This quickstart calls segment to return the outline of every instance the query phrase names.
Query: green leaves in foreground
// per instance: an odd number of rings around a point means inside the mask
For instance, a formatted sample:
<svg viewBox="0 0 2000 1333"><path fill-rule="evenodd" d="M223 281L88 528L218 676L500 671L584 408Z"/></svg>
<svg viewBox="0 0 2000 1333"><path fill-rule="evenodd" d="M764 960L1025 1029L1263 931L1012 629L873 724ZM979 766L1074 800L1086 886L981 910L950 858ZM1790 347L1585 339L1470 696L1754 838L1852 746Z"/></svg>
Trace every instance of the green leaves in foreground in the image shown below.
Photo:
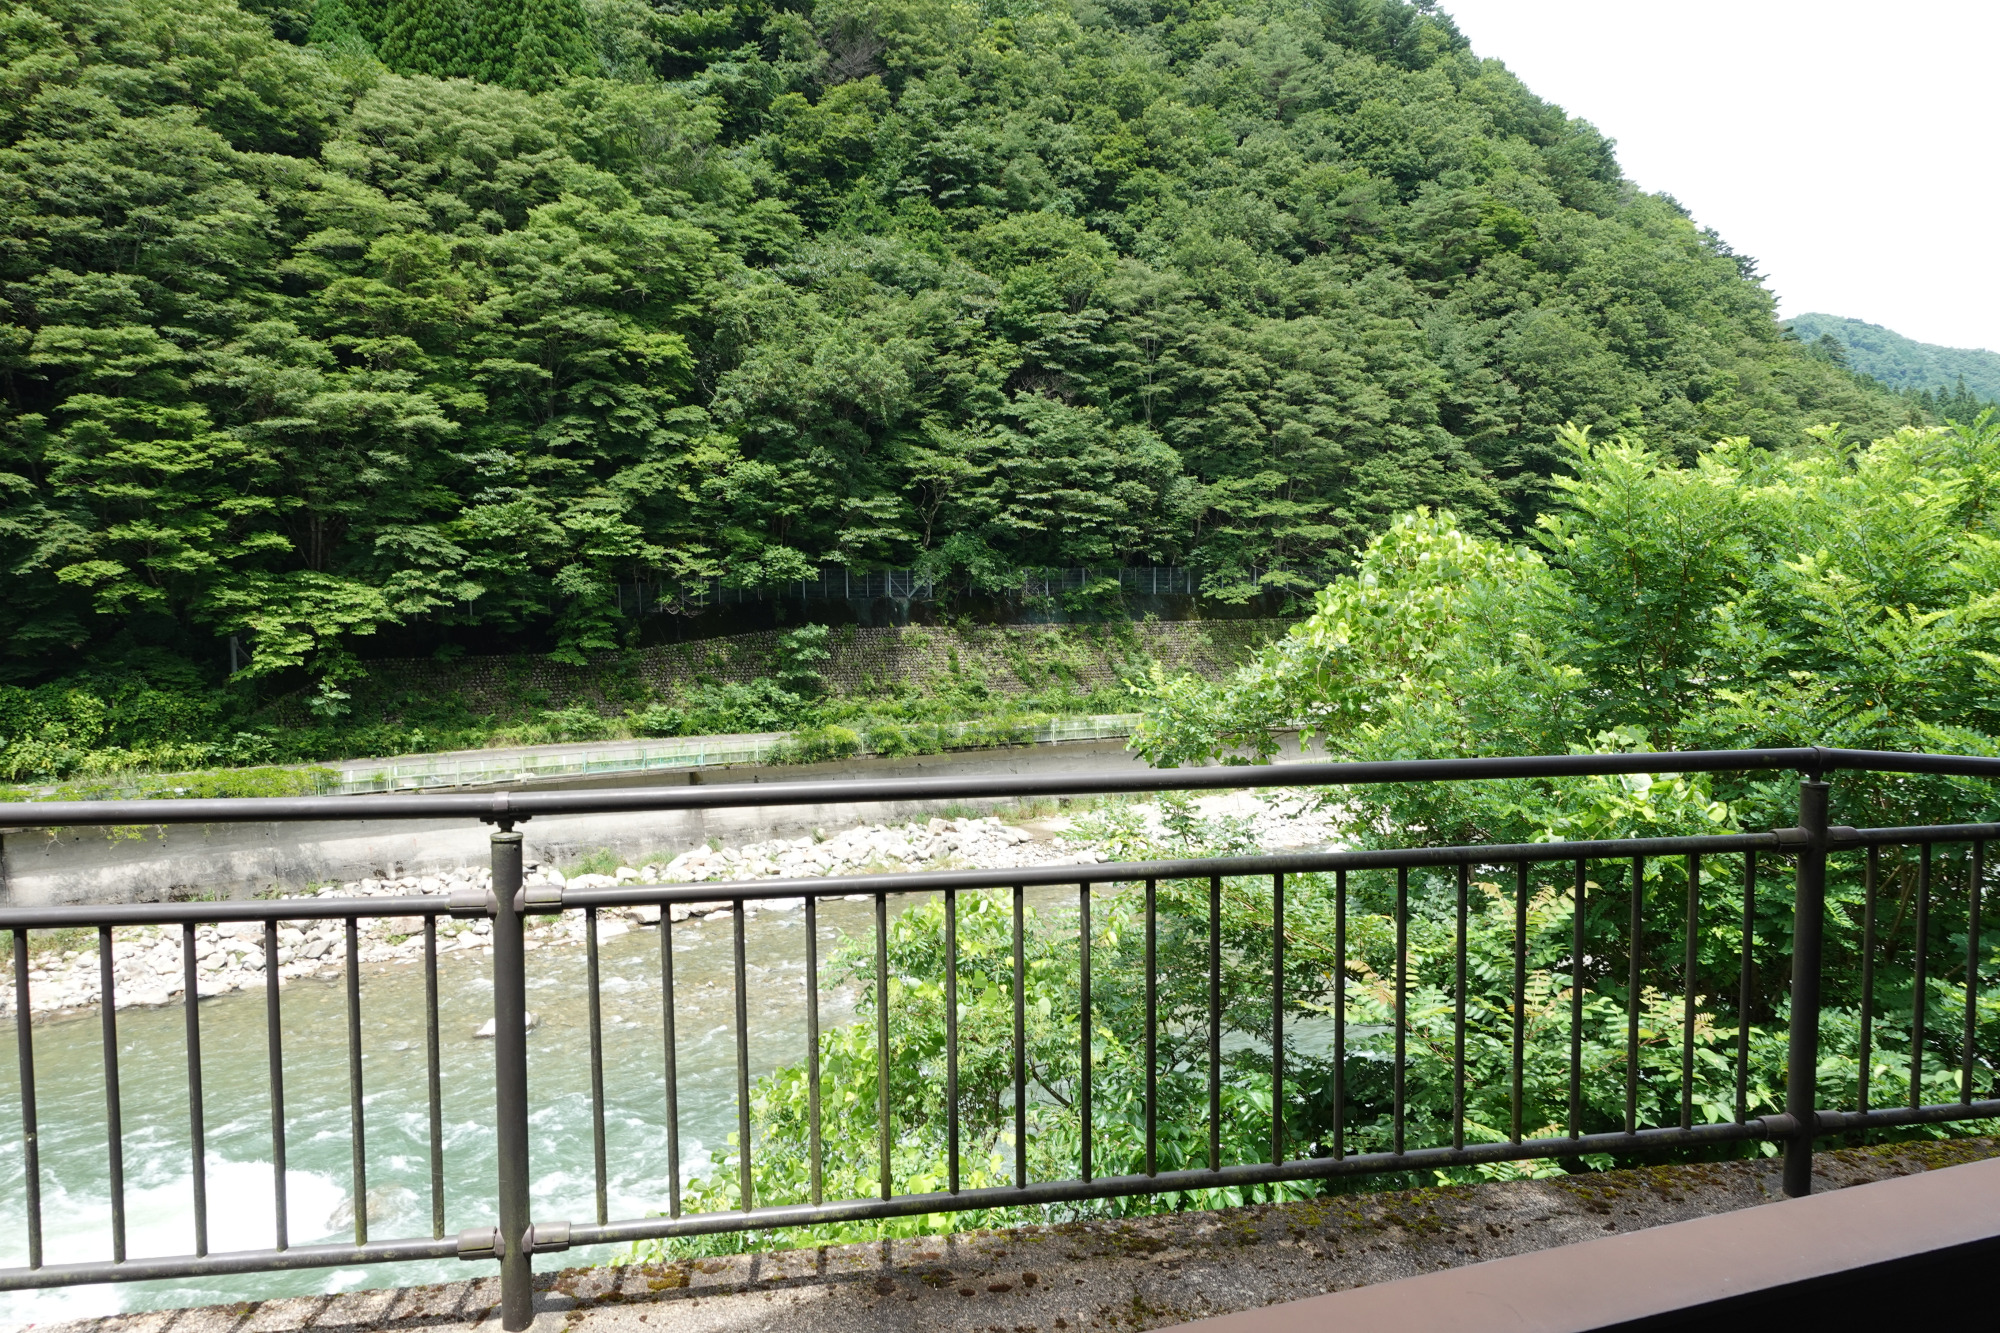
<svg viewBox="0 0 2000 1333"><path fill-rule="evenodd" d="M1743 953L1741 859L1709 858L1697 881L1692 973L1685 968L1688 871L1682 860L1648 861L1642 886L1638 1066L1628 1059L1631 863L1592 865L1578 907L1574 867L1478 867L1466 884L1466 1044L1462 1080L1455 1056L1457 877L1450 871L1409 874L1405 1014L1406 1149L1449 1144L1461 1085L1467 1143L1505 1142L1514 1132L1513 1048L1518 1020L1523 1048L1519 1132L1532 1139L1569 1132L1572 1031L1577 1035L1580 1133L1623 1130L1629 1077L1639 1126L1678 1125L1685 1091L1695 1124L1736 1119L1739 1026L1749 1023L1743 1109L1751 1117L1781 1109L1786 1044L1789 896L1769 861L1750 940L1750 1009L1738 1003ZM1291 876L1285 888L1285 1156L1331 1155L1338 1133L1348 1154L1394 1150L1397 885L1394 872L1355 872L1346 880L1346 956L1334 951L1341 887L1332 875ZM889 928L889 1178L896 1194L945 1189L949 1108L945 1098L945 908L934 898L899 915ZM1012 900L1006 890L958 895L960 1187L1010 1186L1014 1180ZM1078 914L1073 890L1035 891L1022 912L1027 1179L1073 1179L1081 1170ZM1144 889L1128 885L1099 889L1092 900L1093 1168L1100 1177L1145 1170ZM1209 885L1168 881L1157 886L1158 1169L1208 1166ZM1271 1161L1271 883L1232 878L1221 886L1221 1163ZM857 1021L821 1035L824 1198L833 1201L881 1195L873 942L857 941L827 965L820 984L856 988ZM751 1237L753 1245L776 1247L1313 1195L1328 1187L1311 1182L792 1229ZM789 1065L753 1085L753 1203L763 1206L809 1201L807 1071ZM1963 997L1963 917L1939 894L1928 992L1927 1101L1955 1098ZM1907 1095L1910 978L1907 923L1882 936L1871 1074L1877 1104ZM1858 1002L1847 920L1837 913L1819 1079L1825 1105L1852 1105L1858 1093ZM1126 852L1169 857L1241 849L1228 823L1167 811L1182 833ZM1581 833L1602 832L1651 806L1662 822L1709 816L1683 784L1655 783ZM735 1147L716 1149L687 1192L690 1212L741 1208ZM1377 1177L1371 1187L1557 1172L1563 1164L1547 1161ZM1982 999L1976 1028L1982 1061L2000 1056L2000 1003ZM742 1236L655 1245L655 1256L736 1250ZM1516 916L1526 949L1519 1010L1514 1004ZM1345 1050L1334 1045L1334 1012L1345 1014ZM1957 860L1939 868L1941 884L1965 869ZM1336 1067L1345 1083L1339 1116L1333 1099ZM1584 952L1573 949L1579 909Z"/></svg>
<svg viewBox="0 0 2000 1333"><path fill-rule="evenodd" d="M1314 614L1220 688L1192 678L1153 680L1137 748L1158 764L1269 757L1283 728L1300 725L1340 756L1375 759L1627 749L1716 749L1817 744L1879 750L2000 752L2000 491L2000 421L1900 432L1860 447L1827 429L1782 452L1727 439L1686 466L1623 436L1604 443L1570 432L1574 476L1558 479L1562 500L1542 516L1530 540L1510 543L1470 534L1452 514L1420 510L1400 518L1364 552L1359 570L1318 592ZM1521 840L1562 835L1563 803L1546 784L1495 784L1359 792L1358 837L1374 827L1439 841ZM1992 795L1976 783L1844 775L1835 785L1835 819L1860 826L1991 817ZM1790 822L1790 794L1769 780L1717 778L1712 792L1751 828Z"/></svg>

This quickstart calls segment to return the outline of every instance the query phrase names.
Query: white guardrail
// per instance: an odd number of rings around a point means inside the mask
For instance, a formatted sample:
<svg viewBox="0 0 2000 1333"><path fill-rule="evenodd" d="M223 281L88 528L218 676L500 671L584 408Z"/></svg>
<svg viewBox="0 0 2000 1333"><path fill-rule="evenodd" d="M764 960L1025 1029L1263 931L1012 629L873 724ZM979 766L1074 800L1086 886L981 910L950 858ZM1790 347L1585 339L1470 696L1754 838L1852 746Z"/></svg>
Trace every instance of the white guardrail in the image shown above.
<svg viewBox="0 0 2000 1333"><path fill-rule="evenodd" d="M568 776L638 773L765 761L791 738L788 732L601 743L587 748L565 748L485 754L470 751L448 756L415 756L388 761L351 761L338 767L339 778L324 794L339 795L403 792L536 781ZM1133 734L1141 714L1115 714L1058 719L1031 728L1028 745L1125 738ZM947 736L961 736L982 729L984 724L971 723L944 727Z"/></svg>

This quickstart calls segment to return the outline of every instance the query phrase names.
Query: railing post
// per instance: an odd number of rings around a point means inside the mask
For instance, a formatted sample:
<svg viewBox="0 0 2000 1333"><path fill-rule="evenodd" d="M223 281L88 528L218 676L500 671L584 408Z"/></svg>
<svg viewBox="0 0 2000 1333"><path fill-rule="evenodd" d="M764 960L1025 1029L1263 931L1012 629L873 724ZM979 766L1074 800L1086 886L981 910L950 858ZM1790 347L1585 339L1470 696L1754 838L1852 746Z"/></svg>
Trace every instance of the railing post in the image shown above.
<svg viewBox="0 0 2000 1333"><path fill-rule="evenodd" d="M1787 1197L1803 1197L1811 1192L1817 1069L1819 1050L1821 977L1828 833L1828 785L1815 774L1800 782L1798 827L1804 836L1797 852L1788 1063L1785 1110L1796 1124L1791 1138L1785 1144L1782 1187Z"/></svg>
<svg viewBox="0 0 2000 1333"><path fill-rule="evenodd" d="M523 841L521 833L506 828L492 835L494 1029L498 1219L503 1252L500 1259L502 1328L512 1333L527 1329L532 1321L532 1258L527 1248L530 1219L527 1075L522 883Z"/></svg>

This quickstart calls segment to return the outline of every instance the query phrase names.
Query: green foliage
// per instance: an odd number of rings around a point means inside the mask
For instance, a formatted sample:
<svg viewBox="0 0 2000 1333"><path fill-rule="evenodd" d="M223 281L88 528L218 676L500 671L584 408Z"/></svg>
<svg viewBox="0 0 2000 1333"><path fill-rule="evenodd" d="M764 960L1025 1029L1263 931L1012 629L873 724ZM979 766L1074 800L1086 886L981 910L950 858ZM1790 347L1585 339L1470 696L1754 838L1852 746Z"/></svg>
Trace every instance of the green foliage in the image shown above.
<svg viewBox="0 0 2000 1333"><path fill-rule="evenodd" d="M498 729L492 734L491 743L498 745L531 745L570 742L588 742L619 737L624 731L618 719L607 717L588 705L579 703L552 710L543 710L531 719Z"/></svg>
<svg viewBox="0 0 2000 1333"><path fill-rule="evenodd" d="M447 78L467 74L472 61L467 39L474 12L505 11L507 5L482 3L469 7L451 0L391 0L382 8L381 35L376 44L376 53L386 65L399 72ZM324 42L316 21L314 37ZM347 0L332 0L341 5Z"/></svg>
<svg viewBox="0 0 2000 1333"><path fill-rule="evenodd" d="M109 676L79 676L30 688L0 685L0 781L59 780L76 775L141 767L172 769L217 762L257 762L265 758L254 735L231 731L226 699L205 688L197 675L172 659L157 656L142 665L152 668Z"/></svg>
<svg viewBox="0 0 2000 1333"><path fill-rule="evenodd" d="M1524 878L1477 869L1465 884L1464 1131L1467 1143L1503 1143L1513 1132L1514 932L1524 938L1520 1133L1540 1139L1569 1132L1571 1032L1580 1055L1580 1133L1620 1131L1626 1118L1630 864L1593 866L1580 903L1571 866L1538 867ZM1743 1111L1753 1116L1781 1110L1790 951L1786 905L1765 900L1750 935L1751 1008L1737 1007L1743 948L1740 863L1712 858L1694 886L1678 858L1645 863L1641 976L1636 1115L1641 1126L1678 1125L1685 1090L1697 1125L1735 1119L1737 1035L1748 1024L1749 1060ZM1286 878L1284 984L1286 1018L1283 1152L1297 1156L1394 1152L1397 887L1394 872ZM1014 1180L1013 906L1004 892L960 892L956 928L960 1187L1006 1186ZM947 1152L944 905L935 899L901 913L888 932L890 1184L897 1193L943 1190ZM1022 910L1026 1169L1030 1180L1073 1178L1081 1172L1078 914L1068 893L1036 897ZM1146 1026L1145 889L1131 885L1096 890L1091 909L1093 1168L1102 1176L1145 1170ZM1209 1164L1209 884L1198 879L1157 884L1157 1168L1166 1171ZM1225 879L1220 886L1221 1116L1213 1123L1221 1165L1272 1160L1272 906L1269 880ZM1452 872L1414 870L1407 884L1403 1147L1451 1144L1456 1094L1459 886ZM820 984L854 988L857 1022L822 1034L819 1056L824 1198L872 1198L881 1187L876 980L872 941L856 941L830 960ZM776 1248L1307 1196L1328 1188L1375 1188L1561 1172L1547 1161L1385 1176L1347 1187L1313 1182L778 1230L748 1238L754 1248ZM1699 780L1631 778L1574 786L1541 806L1548 833L1572 838L1709 832L1730 822ZM807 1201L809 1182L808 1070L794 1064L753 1086L753 1202L762 1207ZM1130 805L1107 807L1077 822L1117 859L1168 859L1256 850L1245 822L1202 817L1191 799L1166 797L1155 822ZM1859 905L1844 895L1838 904L1819 1079L1826 1104L1852 1105L1860 1074L1855 958ZM1907 1095L1911 983L1906 915L1899 907L1878 962L1878 1015L1870 1071L1878 1104ZM1963 966L1954 979L1932 978L1927 1003L1932 1045L1921 1092L1926 1101L1955 1099L1963 1004ZM689 1210L741 1208L737 1142L732 1134L689 1188ZM1932 927L1933 962L1963 955L1963 915ZM1983 1000L1978 1015L1980 1051L2000 1054L2000 1005ZM743 1239L639 1246L645 1258L686 1257ZM1692 977L1685 921L1691 888L1695 903ZM1335 1008L1345 1016L1344 1049L1328 1031ZM1887 891L1907 890L1909 866L1898 866ZM1587 948L1580 965L1573 941L1579 912ZM1693 1082L1682 1080L1684 1038L1692 1048ZM1701 997L1690 1027L1682 987ZM1340 1116L1332 1096L1336 1065L1343 1085ZM1588 1167L1626 1164L1594 1153Z"/></svg>
<svg viewBox="0 0 2000 1333"><path fill-rule="evenodd" d="M338 779L337 771L326 768L240 768L171 773L151 773L141 776L83 779L35 787L0 786L0 801L61 801L121 799L192 799L318 795L327 793Z"/></svg>
<svg viewBox="0 0 2000 1333"><path fill-rule="evenodd" d="M626 862L619 854L607 848L599 848L579 858L567 867L565 874L570 877L588 874L610 875Z"/></svg>
<svg viewBox="0 0 2000 1333"><path fill-rule="evenodd" d="M861 752L862 739L853 729L835 724L823 724L794 732L773 749L768 762L786 764L810 764L850 758Z"/></svg>
<svg viewBox="0 0 2000 1333"><path fill-rule="evenodd" d="M823 692L822 669L831 656L826 646L829 631L827 626L815 624L802 627L780 636L774 656L772 676L778 686L802 698L816 696Z"/></svg>
<svg viewBox="0 0 2000 1333"><path fill-rule="evenodd" d="M959 896L957 924L960 1185L975 1188L1011 1184L1014 1166L1012 909L1004 893L966 893ZM944 961L946 939L944 905L934 900L898 915L888 936L890 1023L895 1034L889 1071L891 1179L898 1193L944 1190L949 1111L945 1101ZM1028 1168L1031 1180L1074 1175L1079 1170L1078 1047L1074 1023L1079 1001L1076 910L1044 904L1023 910ZM1134 894L1100 895L1093 910L1093 997L1097 1023L1093 1087L1096 1170L1103 1175L1143 1171L1143 1010L1138 986L1144 934ZM880 1189L876 980L872 944L844 948L827 966L821 984L855 987L858 1022L821 1034L821 1102L827 1120L823 1164L825 1198L870 1197ZM1206 1163L1205 1027L1185 1022L1198 991L1206 1003L1205 943L1177 916L1166 923L1162 958L1186 984L1170 986L1163 1014L1159 1166L1163 1170ZM753 1189L759 1206L804 1201L809 1194L807 1073L791 1065L758 1080L753 1090ZM1231 1189L1079 1208L990 1210L781 1231L751 1238L752 1245L775 1248L1051 1220L1093 1211L1151 1211L1162 1206L1218 1206L1245 1201L1250 1192ZM1224 1162L1259 1161L1270 1127L1268 1059L1249 1049L1231 1049L1225 1092ZM690 1211L741 1206L733 1135L687 1192ZM1231 1020L1254 1028L1254 933L1247 920L1232 923L1249 951L1231 980ZM666 1242L641 1254L704 1253L704 1243ZM1286 1187L1257 1197L1300 1196L1312 1188Z"/></svg>
<svg viewBox="0 0 2000 1333"><path fill-rule="evenodd" d="M1408 515L1368 549L1356 574L1320 592L1315 614L1222 688L1156 676L1138 746L1160 763L1268 757L1275 727L1300 722L1340 755L1365 758L1826 744L1864 749L2000 753L1992 674L2000 665L1993 480L2000 457L2000 422L1906 431L1858 448L1828 429L1776 454L1728 439L1684 467L1623 437L1603 444L1573 432L1575 474L1537 528L1539 550L1466 535L1447 514ZM1663 774L1646 777L1374 787L1340 794L1354 846L1539 841L1769 828L1794 822L1791 779ZM1670 996L1678 983L1704 996L1697 1028L1697 1119L1729 1113L1727 1039L1739 1022L1752 1024L1753 1104L1777 1106L1791 927L1786 903L1761 895L1753 928L1750 1012L1733 1014L1741 868L1712 865L1696 894L1697 972L1646 998L1642 1030L1661 1061L1677 1042ZM1968 924L1962 891L1939 892L1923 945L1934 966L1958 971L1918 996L1912 975L1912 904L1921 871L1912 849L1884 849L1880 867L1886 933L1878 935L1874 1086L1907 1095L1911 1010L1920 997L1932 1033L1924 1097L1956 1097ZM1830 869L1823 1098L1845 1106L1857 1095L1863 887L1859 857L1836 857ZM1549 1121L1560 1102L1561 923L1572 919L1560 880L1538 874L1528 888L1530 929L1529 1125ZM1841 774L1832 786L1833 819L1860 826L1986 821L2000 811L1989 785L1962 780ZM1583 913L1596 975L1585 1002L1588 1039L1604 1045L1585 1065L1610 1078L1614 1019L1622 1012L1619 914L1631 910L1630 872L1598 867ZM1505 884L1474 899L1474 971L1491 987L1504 958ZM1651 923L1685 919L1686 863L1650 863L1640 912ZM1679 1076L1663 1062L1640 1075L1642 1121L1671 1123ZM1447 937L1448 897L1413 882L1413 949ZM1474 1032L1475 1089L1490 1089L1503 1031ZM1981 1061L1997 1056L1993 1002L1982 998L1975 1026ZM1688 947L1649 929L1649 967L1661 969ZM1970 869L1956 848L1934 867L1940 884L1963 884ZM1496 991L1472 1002L1472 1014L1504 1015L1511 1004ZM1490 1091L1475 1091L1481 1134L1494 1131ZM2000 939L1984 928L1973 953L1984 960ZM1439 1049L1443 1028L1412 1047Z"/></svg>
<svg viewBox="0 0 2000 1333"><path fill-rule="evenodd" d="M1358 571L1318 593L1315 613L1219 691L1201 681L1154 679L1138 746L1158 763L1270 755L1277 726L1301 723L1337 753L1362 758L1824 744L1866 749L1995 752L2000 729L1993 686L2000 659L1995 470L2000 463L2000 420L1946 429L1907 429L1859 448L1827 429L1780 453L1726 439L1685 467L1624 437L1602 443L1571 433L1575 475L1560 480L1563 501L1540 518L1536 548L1467 535L1450 515L1422 511L1399 520L1365 552ZM1839 783L1836 818L1862 826L1976 816L1991 803L1982 788L1949 780L1855 779ZM1398 808L1391 822L1442 838L1530 836L1542 830L1534 802L1508 784L1478 785L1423 815ZM1767 784L1747 781L1724 795L1751 802L1759 820L1785 818Z"/></svg>
<svg viewBox="0 0 2000 1333"><path fill-rule="evenodd" d="M396 73L441 78L468 78L532 92L545 92L575 76L599 73L599 53L580 0L320 0L313 9L309 32L311 43L332 53L369 54Z"/></svg>
<svg viewBox="0 0 2000 1333"><path fill-rule="evenodd" d="M498 635L577 663L634 641L619 584L779 583L828 562L925 567L955 589L994 587L1019 566L1186 561L1218 598L1323 585L1400 511L1448 504L1475 533L1526 525L1552 495L1562 422L1640 431L1676 458L1721 433L1772 446L1827 418L1879 435L1923 413L1781 338L1749 266L1662 199L1631 190L1597 132L1536 99L1429 7L1390 0L1157 10L1058 4L663 8L619 0L322 0L311 12L221 0L24 0L9 21L0 92L0 671L25 684L163 649L219 678L232 636L250 659L231 668L252 702L307 686L326 727L351 723L363 656Z"/></svg>

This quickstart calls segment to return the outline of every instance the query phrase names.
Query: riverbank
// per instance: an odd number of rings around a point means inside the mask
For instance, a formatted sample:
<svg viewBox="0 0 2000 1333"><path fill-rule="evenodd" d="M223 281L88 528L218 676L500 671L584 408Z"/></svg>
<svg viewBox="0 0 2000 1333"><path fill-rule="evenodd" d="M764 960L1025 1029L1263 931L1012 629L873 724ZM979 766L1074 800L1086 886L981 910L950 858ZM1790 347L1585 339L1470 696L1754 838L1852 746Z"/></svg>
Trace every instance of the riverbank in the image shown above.
<svg viewBox="0 0 2000 1333"><path fill-rule="evenodd" d="M547 748L643 751L653 767L711 763L701 749L717 742L738 762L817 759L871 751L886 757L1104 734L1098 720L1136 707L1132 686L1159 672L1219 680L1289 628L1291 621L1265 619L980 627L825 627L731 635L623 651L568 663L533 655L372 660L350 682L338 717L314 712L304 692L257 702L252 693L162 690L148 684L150 707L137 710L71 682L24 693L0 724L0 796L9 801L331 793L462 784L466 780L519 780L499 763L504 755ZM206 719L165 737L106 720L126 713ZM550 772L601 771L555 763Z"/></svg>
<svg viewBox="0 0 2000 1333"><path fill-rule="evenodd" d="M1108 859L1118 846L1116 835L1083 835L1067 817L1024 826L991 816L859 825L830 836L765 839L737 846L702 844L655 859L567 875L556 864L531 863L525 882L590 887L806 878L963 868L997 869L1048 864L1094 864ZM281 985L304 978L337 976L348 966L344 923L303 921L280 924L274 965L261 924L245 923L202 924L194 933L197 996L206 998L264 986L266 969L275 965ZM113 992L116 1009L149 1008L176 1002L185 991L184 946L179 928L125 927L113 931ZM100 1004L103 978L95 940L54 931L46 935L29 974L32 1013L37 1016L69 1016ZM1201 798L1197 807L1210 816L1239 819L1263 845L1292 847L1325 844L1333 826L1310 798L1233 793ZM368 877L277 898L306 904L317 898L436 897L491 888L490 868L473 865L425 876ZM359 964L414 964L424 956L423 917L408 915L357 919L354 957ZM491 954L489 922L438 917L436 947L441 956L471 949ZM530 949L581 943L585 927L580 911L531 920L526 939ZM601 910L599 938L658 923L658 908ZM1158 828L1158 806L1143 802L1129 807L1131 826ZM726 903L700 903L672 908L675 921L727 911ZM801 899L746 905L746 912L795 910ZM15 996L0 988L0 1015L12 1014Z"/></svg>
<svg viewBox="0 0 2000 1333"><path fill-rule="evenodd" d="M1680 1221L1773 1204L1782 1197L1775 1159L1754 1159L1398 1192L1339 1195L1299 1203L839 1246L675 1264L567 1269L538 1276L536 1333L974 1333L1154 1328ZM499 1281L485 1277L444 1284L125 1315L46 1325L46 1333L292 1333L406 1329L437 1333L491 1333L498 1328ZM2000 1156L2000 1140L1981 1138L1830 1151L1815 1155L1814 1191L1848 1188Z"/></svg>
<svg viewBox="0 0 2000 1333"><path fill-rule="evenodd" d="M489 830L470 818L348 822L248 823L114 829L24 827L0 830L0 906L30 906L296 894L328 883L444 876L485 862ZM991 813L1008 804L992 798L941 802L903 799L539 817L526 828L530 858L562 865L603 853L636 867L663 849L809 835L819 830ZM1114 738L926 755L863 757L809 765L727 764L630 774L573 775L508 785L511 790L561 790L796 782L873 784L903 778L1033 776L1140 769L1145 763ZM1294 738L1281 751L1284 758L1302 757Z"/></svg>

